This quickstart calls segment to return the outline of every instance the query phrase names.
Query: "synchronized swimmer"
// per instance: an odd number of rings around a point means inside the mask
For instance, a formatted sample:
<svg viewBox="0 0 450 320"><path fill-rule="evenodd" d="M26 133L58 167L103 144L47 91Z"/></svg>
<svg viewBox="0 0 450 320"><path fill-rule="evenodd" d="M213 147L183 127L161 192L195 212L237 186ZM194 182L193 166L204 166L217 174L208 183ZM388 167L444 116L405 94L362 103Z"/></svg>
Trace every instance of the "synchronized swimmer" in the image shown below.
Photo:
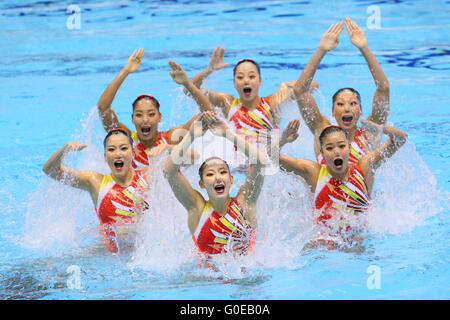
<svg viewBox="0 0 450 320"><path fill-rule="evenodd" d="M132 138L126 131L120 128L110 130L104 139L104 158L109 167L111 172L105 175L94 171L79 171L62 165L64 157L69 151L80 151L87 146L75 141L68 142L45 163L43 170L49 177L68 185L89 192L96 212L101 225L101 232L105 237L106 245L111 252L118 252L116 238L121 231L126 232L128 226L138 221L139 217L146 213L149 207L146 197L150 183L148 166L137 170L132 168L132 164L134 155Z"/></svg>
<svg viewBox="0 0 450 320"><path fill-rule="evenodd" d="M111 105L117 92L121 85L128 75L137 71L144 55L144 50L142 48L133 52L120 72L104 91L97 104L99 113L103 126L106 131L119 127L123 128L133 138L134 159L132 164L133 168L141 168L149 165L150 157L158 155L165 149L170 149L182 139L178 132L186 132L196 117L189 120L186 124L177 126L166 131L159 132L159 124L162 118L160 111L160 103L154 96L147 94L142 94L137 97L132 104L132 122L135 126L135 130L131 131L127 126L119 121L117 116ZM185 86L196 101L199 106L209 103L206 98L191 82L187 82ZM191 155L195 158L195 153Z"/></svg>
<svg viewBox="0 0 450 320"><path fill-rule="evenodd" d="M268 143L269 145L274 130L278 129L281 121L281 104L289 98L293 96L293 91L292 87L295 81L289 81L281 83L277 91L266 97L259 97L259 89L262 84L261 71L260 65L252 59L247 58L239 61L233 69L234 86L240 98L236 98L227 93L213 91L202 88L211 103L210 111L214 111L213 106L219 107L225 117L233 126L237 133L244 136L247 139L255 143ZM223 48L217 47L214 51L208 67L191 79L194 85L200 88L204 80L215 70L219 70L228 65L223 63L224 52ZM319 85L314 80L309 90L315 90Z"/></svg>
<svg viewBox="0 0 450 320"><path fill-rule="evenodd" d="M113 253L118 251L117 238L149 211L148 191L152 184L153 170L162 170L176 198L187 211L188 228L199 252L206 256L230 252L238 255L245 254L252 249L257 233L257 203L264 181L263 169L269 163L268 150L278 148L280 170L301 176L314 199L311 211L315 213L315 223L328 227L331 233L344 233L351 230L354 236L351 241L361 241L357 230L347 222L353 217L363 215L370 207L372 189L377 168L395 153L407 141L407 134L386 124L389 113L389 83L375 57L368 46L366 37L356 23L347 18L330 27L323 35L315 52L297 80L283 82L276 92L266 97L259 97L259 89L262 83L260 65L251 59L240 60L233 69L235 88L240 98L221 92L215 92L201 88L203 81L214 71L226 67L229 63L223 63L224 49L217 47L214 51L208 67L190 80L181 66L169 59L170 75L175 83L183 86L187 94L195 99L200 112L184 124L165 131L158 131L161 117L159 101L150 94L139 95L132 104L133 108L131 118L136 130L131 130L119 120L111 105L120 86L128 75L138 70L144 55L144 49L134 51L123 68L102 94L97 104L100 117L107 134L104 140L104 158L111 172L105 175L94 171L79 171L61 165L66 152L83 150L86 146L74 141L68 143L54 154L44 165L43 170L48 176L63 183L89 192L108 247ZM361 119L362 109L360 94L353 88L339 89L333 96L332 114L338 125L333 125L321 114L311 93L319 85L312 79L321 61L327 52L336 48L344 25L350 37L350 41L362 52L376 83L371 115L367 119ZM197 153L190 148L193 141L209 130L217 136L229 141L249 159L245 182L234 197L229 193L234 179L226 159L214 156L205 160L199 167L199 187L207 192L207 200L192 185L180 170L180 166L191 163ZM316 161L293 157L280 153L282 146L298 138L299 120L291 120L277 141L261 148L260 141L268 142L281 122L281 104L290 97L295 97L302 117L313 134ZM171 152L162 168L155 167L150 158L167 149ZM322 244L333 250L339 246L324 236L310 241L314 245ZM214 107L219 107L225 119L214 113ZM383 133L389 138L384 144L380 143ZM364 127L358 127L359 120Z"/></svg>
<svg viewBox="0 0 450 320"><path fill-rule="evenodd" d="M314 99L310 92L311 83L320 62L327 52L336 48L339 41L339 35L345 26L352 42L361 52L367 63L375 81L376 89L373 99L372 112L368 119L379 125L384 125L388 119L389 111L389 82L368 45L365 35L355 22L346 17L345 22L339 22L331 26L323 35L317 49L305 67L300 77L294 85L294 91L300 112L306 124L314 136L314 149L319 163L325 163L320 151L319 134L331 123L320 112ZM351 146L350 162L356 162L364 155L374 149L377 145L377 137L357 125L362 113L360 94L354 88L340 88L332 97L332 114L339 126L347 132Z"/></svg>

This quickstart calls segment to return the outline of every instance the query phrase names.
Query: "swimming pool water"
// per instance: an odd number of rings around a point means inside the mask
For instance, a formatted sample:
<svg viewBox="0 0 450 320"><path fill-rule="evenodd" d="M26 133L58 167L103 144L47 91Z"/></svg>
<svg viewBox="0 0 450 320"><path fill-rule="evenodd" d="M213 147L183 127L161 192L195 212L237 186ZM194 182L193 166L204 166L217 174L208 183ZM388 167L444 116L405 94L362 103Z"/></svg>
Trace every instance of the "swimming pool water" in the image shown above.
<svg viewBox="0 0 450 320"><path fill-rule="evenodd" d="M449 299L449 207L450 175L448 170L450 121L448 88L450 84L449 1L327 1L326 6L320 1L118 1L77 1L80 11L80 29L68 29L66 23L71 14L65 1L4 1L0 3L0 45L2 49L0 63L0 123L3 129L0 146L0 200L2 212L0 240L0 299L391 299ZM263 83L259 95L264 96L275 91L280 82L297 79L302 69L316 48L322 34L330 25L347 16L352 17L363 28L370 46L390 81L391 103L390 122L409 134L409 142L376 175L375 211L368 218L370 237L365 251L357 253L321 250L301 251L309 230L305 190L300 180L282 174L268 177L261 197L259 243L254 254L241 260L225 262L220 270L221 279L207 270L198 269L195 257L189 253L193 245L187 229L185 212L168 190L167 182L159 175L153 197L153 216L141 226L142 239L132 261L106 252L98 235L98 222L88 195L49 180L42 172L43 163L68 140L79 139L90 146L67 162L77 168L106 172L101 149L102 130L95 106L101 94L135 49L142 47L147 51L139 71L126 79L114 100L113 107L122 121L131 127L131 101L145 91L160 99L163 118L159 128L167 129L186 121L199 110L170 78L167 60L172 59L181 64L190 77L205 68L216 45L224 45L230 67L212 74L204 83L206 88L235 94L232 82L232 65L242 58L250 57L261 63ZM321 89L315 95L322 111L330 118L331 95L340 87L353 86L362 94L363 114L368 115L375 85L363 58L351 44L344 29L338 48L326 56L316 74ZM282 151L293 156L313 158L312 137L302 121L299 140ZM380 29L367 29L367 19L372 15L366 11L373 4L380 12ZM285 104L282 127L291 119L300 117L294 101ZM379 288L370 287L370 266L375 266L381 275ZM195 184L195 167L186 171ZM79 283L74 281L72 267L79 272Z"/></svg>

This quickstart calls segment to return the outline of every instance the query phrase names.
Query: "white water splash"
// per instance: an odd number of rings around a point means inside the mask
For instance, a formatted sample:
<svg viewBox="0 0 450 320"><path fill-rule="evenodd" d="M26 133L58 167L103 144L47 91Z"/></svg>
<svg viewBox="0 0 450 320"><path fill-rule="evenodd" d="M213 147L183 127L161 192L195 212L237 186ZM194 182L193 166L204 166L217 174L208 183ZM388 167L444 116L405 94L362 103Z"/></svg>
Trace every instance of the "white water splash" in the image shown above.
<svg viewBox="0 0 450 320"><path fill-rule="evenodd" d="M267 176L258 203L258 219L257 240L253 251L246 256L238 257L226 255L215 264L220 273L213 273L214 277L221 276L231 279L242 279L268 268L296 268L306 263L301 257L302 247L314 238L316 230L313 221L311 206L311 195L300 177L279 172L275 175ZM368 216L368 231L376 235L380 234L408 232L424 222L426 218L441 211L440 202L441 196L436 186L436 180L411 143L407 143L397 154L378 170L373 193L373 210ZM163 161L169 154L164 153L153 159L154 176L149 197L150 212L138 227L138 236L135 249L128 263L129 267L153 271L159 274L174 276L183 270L199 275L209 274L211 270L197 269L198 261L194 244L187 226L187 213L175 197L162 172ZM88 225L98 225L90 198L80 191L46 179L31 196L27 212L26 230L24 240L27 245L44 249L65 248L79 245L81 235L76 229ZM88 169L106 173L108 169L103 158L102 139L104 134L95 107L82 124L79 141L89 145L85 150L66 159L66 164L79 169ZM297 157L314 158L312 135L302 121L299 139L286 147L281 152ZM217 146L216 137L205 135L209 148L203 149L193 144L199 152L204 150L197 164L182 170L195 189L203 192L198 186L198 166L205 158L219 152L210 146ZM301 118L294 103L287 103L283 112L286 119ZM236 175L231 194L235 195L243 181L243 176ZM234 153L229 151L231 145L222 150L225 159ZM91 236L99 231L92 228L86 231ZM182 111L181 103L174 110ZM230 164L235 165L232 158Z"/></svg>
<svg viewBox="0 0 450 320"><path fill-rule="evenodd" d="M37 249L48 250L52 252L63 252L71 248L75 248L83 241L78 230L96 218L91 199L86 192L70 187L45 177L34 192L30 195L26 215L24 235L19 240L23 245ZM99 122L97 108L93 107L90 111L87 119L81 122L81 134L72 138L89 146L80 152L67 154L63 162L65 166L81 170L105 171L105 163L97 141L96 126ZM92 232L99 232L93 228Z"/></svg>

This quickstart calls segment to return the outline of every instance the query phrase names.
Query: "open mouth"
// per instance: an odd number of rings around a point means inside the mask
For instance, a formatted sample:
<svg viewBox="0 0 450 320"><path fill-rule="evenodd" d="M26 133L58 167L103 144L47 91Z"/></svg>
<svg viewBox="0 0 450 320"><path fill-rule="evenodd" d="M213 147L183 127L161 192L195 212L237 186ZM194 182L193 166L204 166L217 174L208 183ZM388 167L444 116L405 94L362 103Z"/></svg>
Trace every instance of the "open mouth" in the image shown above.
<svg viewBox="0 0 450 320"><path fill-rule="evenodd" d="M351 125L353 120L353 116L343 116L342 118L342 122L346 125Z"/></svg>
<svg viewBox="0 0 450 320"><path fill-rule="evenodd" d="M334 160L334 164L337 168L341 168L343 164L343 160L341 159L336 159Z"/></svg>
<svg viewBox="0 0 450 320"><path fill-rule="evenodd" d="M225 189L225 185L224 184L221 184L214 186L215 191L220 194L224 193Z"/></svg>
<svg viewBox="0 0 450 320"><path fill-rule="evenodd" d="M144 134L149 134L151 130L151 126L149 127L143 127L141 128L141 132Z"/></svg>
<svg viewBox="0 0 450 320"><path fill-rule="evenodd" d="M121 160L118 160L114 161L114 166L117 170L121 170L124 166L124 162Z"/></svg>
<svg viewBox="0 0 450 320"><path fill-rule="evenodd" d="M251 93L252 89L248 87L247 87L243 89L244 94L247 96L249 96Z"/></svg>

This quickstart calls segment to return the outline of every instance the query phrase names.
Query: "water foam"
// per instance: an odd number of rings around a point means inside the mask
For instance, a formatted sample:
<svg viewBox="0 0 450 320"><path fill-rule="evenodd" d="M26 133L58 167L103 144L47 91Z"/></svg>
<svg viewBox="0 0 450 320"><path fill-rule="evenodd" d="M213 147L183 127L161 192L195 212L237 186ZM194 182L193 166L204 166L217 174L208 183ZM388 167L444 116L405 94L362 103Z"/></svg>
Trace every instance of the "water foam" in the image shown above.
<svg viewBox="0 0 450 320"><path fill-rule="evenodd" d="M241 279L257 275L266 268L297 268L307 262L302 259L302 249L316 234L311 207L311 194L300 177L281 172L266 177L258 203L258 235L254 250L246 256L235 257L230 254L216 263L219 273L212 273L215 277L219 275L231 279ZM373 209L367 216L369 233L377 235L408 232L442 210L440 205L441 195L437 188L435 178L416 150L413 143L408 142L398 153L377 171L373 194ZM145 217L137 229L138 235L135 248L128 263L128 267L153 271L157 273L174 276L181 270L199 275L210 274L211 270L197 269L198 261L193 242L187 226L187 213L175 197L162 172L163 161L169 156L166 152L152 160L154 175L148 200L150 204L150 214ZM91 238L98 224L90 198L79 191L55 182L49 182L47 177L30 197L27 213L26 230L24 240L27 245L43 249L63 248L79 245L80 235L77 230L81 224ZM75 156L68 156L65 164L80 169L88 169L106 173L108 169L104 161L101 143L104 132L100 129L97 111L95 106L82 124L79 137L80 142L88 144L87 148ZM218 137L207 134L204 142L192 145L202 154L198 163L182 170L194 188L206 195L198 186L198 165L204 159L218 152L234 166L242 159L242 155L232 159L235 155L231 146L218 141ZM281 152L297 157L314 158L312 136L302 120L299 139L286 147ZM284 108L285 118L300 118L296 105L290 100ZM237 174L231 194L235 195L245 179ZM177 98L179 112L184 103ZM217 148L203 148L206 144Z"/></svg>

